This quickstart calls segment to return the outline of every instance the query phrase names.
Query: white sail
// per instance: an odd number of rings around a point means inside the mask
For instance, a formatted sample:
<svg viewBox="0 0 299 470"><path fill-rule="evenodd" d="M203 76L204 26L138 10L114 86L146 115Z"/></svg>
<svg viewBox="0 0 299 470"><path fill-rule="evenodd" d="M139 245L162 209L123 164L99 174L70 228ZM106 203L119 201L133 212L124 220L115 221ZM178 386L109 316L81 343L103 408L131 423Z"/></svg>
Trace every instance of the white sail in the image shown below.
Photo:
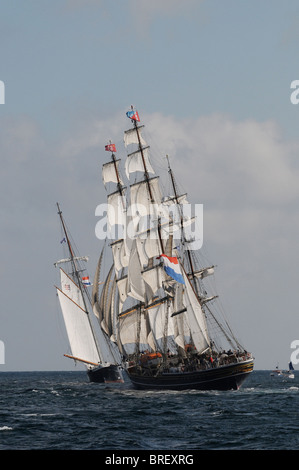
<svg viewBox="0 0 299 470"><path fill-rule="evenodd" d="M117 192L111 193L108 197L108 206L107 210L108 224L110 231L113 225L121 225L124 227L126 223L126 205L125 196L116 191Z"/></svg>
<svg viewBox="0 0 299 470"><path fill-rule="evenodd" d="M119 326L119 334L121 342L124 346L130 344L135 345L138 338L140 344L148 344L148 332L146 322L145 315L137 310L132 313L127 314L120 317Z"/></svg>
<svg viewBox="0 0 299 470"><path fill-rule="evenodd" d="M198 353L200 353L209 347L210 343L208 333L205 317L198 299L188 278L184 270L182 270L185 283L185 287L183 295L183 303L187 310L187 317L190 330L193 342L196 348Z"/></svg>
<svg viewBox="0 0 299 470"><path fill-rule="evenodd" d="M214 274L214 266L213 266L198 270L200 271L195 271L195 276L202 279L210 275Z"/></svg>
<svg viewBox="0 0 299 470"><path fill-rule="evenodd" d="M103 248L99 259L98 262L93 282L92 293L92 307L94 315L96 316L99 321L101 321L103 313L102 312L100 306L99 286L101 265L103 256L104 248Z"/></svg>
<svg viewBox="0 0 299 470"><path fill-rule="evenodd" d="M149 155L149 147L145 147L144 149L135 151L135 152L128 154L125 165L126 173L128 180L130 177L130 173L137 172L144 172L145 170L144 165L146 165L147 172L150 173L154 174L154 171L150 162Z"/></svg>
<svg viewBox="0 0 299 470"><path fill-rule="evenodd" d="M123 185L123 182L119 174L119 167L120 159L107 163L102 166L102 176L104 184L105 186L108 182L119 183Z"/></svg>
<svg viewBox="0 0 299 470"><path fill-rule="evenodd" d="M178 314L174 314L172 317L174 328L174 339L178 346L184 350L186 342L189 343L191 335L186 315L188 314L183 304L183 296L184 284L176 283L174 287L175 291L174 302L174 311Z"/></svg>
<svg viewBox="0 0 299 470"><path fill-rule="evenodd" d="M118 342L117 341L117 320L118 310L117 312L115 308L116 286L116 278L113 283L111 295L110 315L111 317L111 329L110 340L114 343Z"/></svg>
<svg viewBox="0 0 299 470"><path fill-rule="evenodd" d="M130 255L128 270L128 295L142 302L146 301L145 300L146 289L145 286L144 281L141 274L142 269L137 249L136 240L134 240Z"/></svg>
<svg viewBox="0 0 299 470"><path fill-rule="evenodd" d="M111 247L114 261L114 266L117 274L123 268L128 267L129 257L126 251L126 247L123 239L120 239L110 244Z"/></svg>
<svg viewBox="0 0 299 470"><path fill-rule="evenodd" d="M112 266L109 271L104 284L103 286L101 298L101 306L103 314L102 320L100 324L103 330L108 336L111 334L110 329L111 329L110 324L111 326L110 317L110 308L111 298L110 300L111 292L111 277L113 274L113 266Z"/></svg>
<svg viewBox="0 0 299 470"><path fill-rule="evenodd" d="M56 287L58 295L68 336L72 353L73 356L85 361L96 364L101 361L89 321L88 314L85 309L82 295L79 288L65 272L60 268L61 276L61 289L57 288Z"/></svg>
<svg viewBox="0 0 299 470"><path fill-rule="evenodd" d="M168 277L165 271L161 265L158 265L142 272L142 276L144 280L149 286L154 294L163 286L163 282L167 280Z"/></svg>
<svg viewBox="0 0 299 470"><path fill-rule="evenodd" d="M121 305L126 301L126 300L128 296L128 279L126 275L125 277L121 278L116 281L119 293L120 306Z"/></svg>
<svg viewBox="0 0 299 470"><path fill-rule="evenodd" d="M157 230L152 230L147 233L147 237L145 238L142 237L136 238L136 243L140 261L143 266L147 265L150 259L154 257L157 257L162 254L161 246Z"/></svg>
<svg viewBox="0 0 299 470"><path fill-rule="evenodd" d="M174 333L173 327L173 323L172 319L170 315L171 313L170 309L167 304L167 302L164 302L159 305L148 310L148 314L151 328L155 338L158 340L164 337L164 335L168 336L172 336Z"/></svg>
<svg viewBox="0 0 299 470"><path fill-rule="evenodd" d="M143 125L137 127L137 130L134 128L128 130L124 132L124 143L126 147L131 144L139 144L139 141L140 139L140 143L142 146L146 146L147 145L145 141L142 136L142 131L144 127ZM139 135L139 139L138 138L137 131Z"/></svg>
<svg viewBox="0 0 299 470"><path fill-rule="evenodd" d="M131 185L131 205L136 205L139 209L141 215L148 215L152 213L151 204L161 204L161 190L159 184L159 177L154 177L146 181L144 181ZM150 185L151 195L149 192L148 183Z"/></svg>

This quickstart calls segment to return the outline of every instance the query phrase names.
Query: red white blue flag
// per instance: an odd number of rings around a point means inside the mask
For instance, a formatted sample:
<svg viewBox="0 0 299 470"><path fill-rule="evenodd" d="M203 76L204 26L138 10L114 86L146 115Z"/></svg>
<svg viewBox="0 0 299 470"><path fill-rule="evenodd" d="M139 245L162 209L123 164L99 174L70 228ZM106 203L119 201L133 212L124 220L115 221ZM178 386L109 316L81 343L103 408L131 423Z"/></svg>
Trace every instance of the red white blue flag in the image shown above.
<svg viewBox="0 0 299 470"><path fill-rule="evenodd" d="M116 152L116 148L115 144L108 144L105 146L105 150L107 151Z"/></svg>
<svg viewBox="0 0 299 470"><path fill-rule="evenodd" d="M177 257L168 257L167 255L163 254L156 259L158 259L162 258L164 263L164 269L167 274L175 280L180 283L185 284L185 283L180 267Z"/></svg>
<svg viewBox="0 0 299 470"><path fill-rule="evenodd" d="M84 286L90 286L91 284L89 278L89 276L85 276L87 277L82 277L82 281Z"/></svg>
<svg viewBox="0 0 299 470"><path fill-rule="evenodd" d="M126 113L127 117L131 119L136 121L140 121L138 111L137 113L137 109L136 111L131 110Z"/></svg>

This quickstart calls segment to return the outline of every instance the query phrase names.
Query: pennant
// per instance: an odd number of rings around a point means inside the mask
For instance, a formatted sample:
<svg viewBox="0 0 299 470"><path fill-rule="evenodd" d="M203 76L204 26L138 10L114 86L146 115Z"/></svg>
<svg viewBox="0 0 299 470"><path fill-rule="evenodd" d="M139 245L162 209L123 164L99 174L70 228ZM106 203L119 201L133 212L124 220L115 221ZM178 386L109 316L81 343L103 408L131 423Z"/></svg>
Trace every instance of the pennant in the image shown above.
<svg viewBox="0 0 299 470"><path fill-rule="evenodd" d="M90 286L91 284L89 278L89 276L85 277L82 277L82 281L84 286Z"/></svg>
<svg viewBox="0 0 299 470"><path fill-rule="evenodd" d="M156 259L158 259L162 258L164 263L164 269L167 274L175 280L180 283L185 284L183 276L181 272L180 266L177 258L175 257L168 257L167 255L163 254Z"/></svg>
<svg viewBox="0 0 299 470"><path fill-rule="evenodd" d="M105 146L105 150L107 151L116 152L116 148L115 144L109 144Z"/></svg>
<svg viewBox="0 0 299 470"><path fill-rule="evenodd" d="M60 242L61 244L65 242L66 242L66 238L64 237Z"/></svg>
<svg viewBox="0 0 299 470"><path fill-rule="evenodd" d="M131 119L136 121L140 121L138 112L136 111L131 110L126 113L127 117Z"/></svg>

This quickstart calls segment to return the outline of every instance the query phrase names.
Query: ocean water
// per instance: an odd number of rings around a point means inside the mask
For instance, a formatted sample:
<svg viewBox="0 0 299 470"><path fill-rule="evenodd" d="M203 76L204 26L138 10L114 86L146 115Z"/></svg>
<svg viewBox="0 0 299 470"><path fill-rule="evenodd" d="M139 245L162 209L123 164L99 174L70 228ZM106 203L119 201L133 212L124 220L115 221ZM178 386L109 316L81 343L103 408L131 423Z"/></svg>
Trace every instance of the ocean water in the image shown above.
<svg viewBox="0 0 299 470"><path fill-rule="evenodd" d="M171 452L201 450L299 450L299 371L294 380L270 377L270 371L253 371L240 390L227 392L176 391L158 392L134 390L127 378L124 384L109 385L89 383L86 372L20 372L0 373L0 450L109 450L118 451L125 450L144 451L166 450Z"/></svg>

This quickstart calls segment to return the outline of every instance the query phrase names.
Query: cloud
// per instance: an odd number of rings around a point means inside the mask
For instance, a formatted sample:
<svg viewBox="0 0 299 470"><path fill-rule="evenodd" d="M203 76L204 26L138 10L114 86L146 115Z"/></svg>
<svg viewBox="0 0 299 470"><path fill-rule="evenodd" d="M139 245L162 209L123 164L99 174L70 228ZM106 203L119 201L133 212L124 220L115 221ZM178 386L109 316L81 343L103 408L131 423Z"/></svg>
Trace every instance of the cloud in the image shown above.
<svg viewBox="0 0 299 470"><path fill-rule="evenodd" d="M156 113L149 114L140 112L141 118L145 125L144 135L151 148L152 163L161 172L164 189L169 189L169 178L167 172L166 154L168 154L181 191L188 192L190 201L204 205L204 237L217 245L252 247L258 256L266 243L281 245L291 239L298 230L297 214L296 210L299 200L299 169L297 160L299 141L285 141L277 124L273 121L260 122L253 120L235 121L228 116L219 114L203 116L195 120L181 119ZM97 190L99 197L96 203L101 203L106 196L101 183L101 164L110 156L104 153L104 145L111 139L117 146L117 155L124 163L126 152L123 143L123 131L131 126L123 112L105 119L96 119L85 124L81 131L69 136L61 145L59 155L62 160L73 168L70 184L86 175L86 183L90 173L94 173L95 161L98 169ZM92 187L87 194L93 194Z"/></svg>
<svg viewBox="0 0 299 470"><path fill-rule="evenodd" d="M299 170L297 158L299 147L299 141L290 142L284 140L277 124L273 121L259 122L253 120L235 121L225 115L218 114L200 117L196 120L181 120L156 114L148 117L148 124L159 148L155 149L162 155L169 154L175 171L195 202L206 202L208 212L213 211L228 217L232 214L238 214L239 220L244 220L245 225L255 229L258 222L263 222L273 217L277 225L277 212L292 213L299 200L299 189L298 184Z"/></svg>

